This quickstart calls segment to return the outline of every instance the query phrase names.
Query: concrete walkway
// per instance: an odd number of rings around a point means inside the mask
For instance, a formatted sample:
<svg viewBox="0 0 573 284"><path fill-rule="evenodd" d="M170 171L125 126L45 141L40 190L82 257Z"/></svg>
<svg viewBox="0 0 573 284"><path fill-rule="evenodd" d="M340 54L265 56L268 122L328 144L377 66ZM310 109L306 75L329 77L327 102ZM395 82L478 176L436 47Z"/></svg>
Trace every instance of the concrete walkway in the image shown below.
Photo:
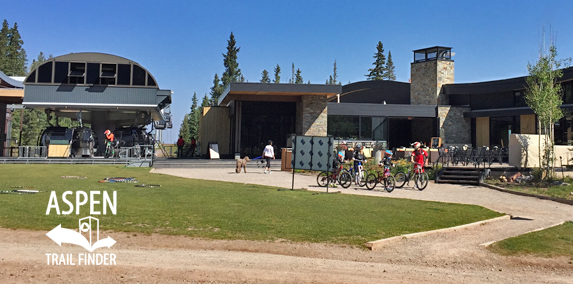
<svg viewBox="0 0 573 284"><path fill-rule="evenodd" d="M372 191L352 186L346 190L340 187L331 188L330 191L339 191L344 194L352 194L376 196L392 198L401 198L477 205L499 212L516 217L511 220L502 221L486 226L474 232L470 240L458 240L463 243L471 242L465 245L475 246L487 242L497 241L528 232L532 230L547 227L565 221L573 221L573 206L536 198L520 196L501 192L484 187L447 184L436 184L431 181L425 190L419 191L413 187L413 182L400 189L396 189L390 194L378 187ZM263 169L248 167L248 173L235 174L234 168L222 168L217 169L180 169L174 168L154 169L150 172L189 178L264 185L280 188L292 188L293 173L274 171L270 174L264 174ZM316 175L295 174L294 183L294 188L325 192L326 188L318 187L316 181Z"/></svg>

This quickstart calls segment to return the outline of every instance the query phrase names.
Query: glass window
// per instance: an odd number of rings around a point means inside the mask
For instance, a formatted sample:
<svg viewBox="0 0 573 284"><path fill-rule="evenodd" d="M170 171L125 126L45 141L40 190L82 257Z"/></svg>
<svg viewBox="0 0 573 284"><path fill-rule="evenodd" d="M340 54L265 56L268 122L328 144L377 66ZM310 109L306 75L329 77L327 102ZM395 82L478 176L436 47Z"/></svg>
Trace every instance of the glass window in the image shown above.
<svg viewBox="0 0 573 284"><path fill-rule="evenodd" d="M360 139L372 139L372 117L360 117Z"/></svg>
<svg viewBox="0 0 573 284"><path fill-rule="evenodd" d="M53 64L52 62L48 62L43 64L38 68L38 83L51 83L52 81L52 68Z"/></svg>
<svg viewBox="0 0 573 284"><path fill-rule="evenodd" d="M70 84L84 84L85 82L86 63L82 63L72 62L70 64L70 70L68 74Z"/></svg>
<svg viewBox="0 0 573 284"><path fill-rule="evenodd" d="M26 80L26 83L35 83L36 71L35 69L28 77Z"/></svg>
<svg viewBox="0 0 573 284"><path fill-rule="evenodd" d="M136 65L133 65L133 81L132 85L137 86L145 86L146 72L144 69Z"/></svg>
<svg viewBox="0 0 573 284"><path fill-rule="evenodd" d="M55 62L54 83L58 84L67 83L69 62Z"/></svg>
<svg viewBox="0 0 573 284"><path fill-rule="evenodd" d="M563 99L564 103L569 104L573 103L572 86L572 84L570 83L566 83L568 84L563 85Z"/></svg>
<svg viewBox="0 0 573 284"><path fill-rule="evenodd" d="M100 84L99 83L100 64L96 63L88 63L87 66L87 84L94 85Z"/></svg>
<svg viewBox="0 0 573 284"><path fill-rule="evenodd" d="M436 59L437 57L438 50L435 48L433 49L431 49L427 50L427 59L429 60Z"/></svg>
<svg viewBox="0 0 573 284"><path fill-rule="evenodd" d="M156 82L155 81L151 75L149 74L148 73L147 80L147 85L150 86L157 86Z"/></svg>
<svg viewBox="0 0 573 284"><path fill-rule="evenodd" d="M451 50L449 49L439 48L438 51L438 58L443 59L450 60L451 58Z"/></svg>
<svg viewBox="0 0 573 284"><path fill-rule="evenodd" d="M510 116L508 117L490 117L490 146L508 147L509 143L509 138L512 133L519 133L520 129L520 125L519 116Z"/></svg>
<svg viewBox="0 0 573 284"><path fill-rule="evenodd" d="M117 65L115 64L101 64L101 72L100 77L103 78L114 78L116 77L117 69Z"/></svg>
<svg viewBox="0 0 573 284"><path fill-rule="evenodd" d="M117 84L120 85L130 85L131 75L131 65L127 64L120 64L118 65Z"/></svg>
<svg viewBox="0 0 573 284"><path fill-rule="evenodd" d="M523 91L515 91L514 94L514 106L517 107L526 107L527 105Z"/></svg>
<svg viewBox="0 0 573 284"><path fill-rule="evenodd" d="M415 62L424 61L426 60L425 51L419 51L414 53L414 60Z"/></svg>
<svg viewBox="0 0 573 284"><path fill-rule="evenodd" d="M372 140L379 141L388 141L388 118L386 117L373 117L372 120L372 131L373 135L372 136Z"/></svg>
<svg viewBox="0 0 573 284"><path fill-rule="evenodd" d="M328 135L333 136L339 139L359 139L359 116L328 116L327 120L327 131Z"/></svg>

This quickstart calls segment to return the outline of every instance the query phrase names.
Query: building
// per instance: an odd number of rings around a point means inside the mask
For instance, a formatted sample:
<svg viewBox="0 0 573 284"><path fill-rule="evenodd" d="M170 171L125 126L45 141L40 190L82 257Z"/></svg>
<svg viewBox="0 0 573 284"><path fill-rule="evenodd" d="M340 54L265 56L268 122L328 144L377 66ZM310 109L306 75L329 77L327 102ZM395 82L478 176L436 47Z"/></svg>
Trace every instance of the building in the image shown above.
<svg viewBox="0 0 573 284"><path fill-rule="evenodd" d="M6 156L5 150L9 145L10 132L11 122L11 117L7 110L7 104L21 104L24 96L24 85L20 82L11 78L0 71L0 156Z"/></svg>
<svg viewBox="0 0 573 284"><path fill-rule="evenodd" d="M137 62L118 56L100 53L72 53L70 54L51 58L30 72L24 81L25 87L23 105L27 108L34 108L59 117L66 117L89 124L98 137L98 154L102 154L105 148L103 132L107 129L113 130L124 127L144 127L155 121L156 128L167 128L171 122L170 117L165 111L171 103L171 91L160 89L153 75Z"/></svg>
<svg viewBox="0 0 573 284"><path fill-rule="evenodd" d="M222 154L238 153L257 156L268 139L274 140L277 148L285 147L291 134L324 136L329 135L341 140L358 140L387 141L390 148L408 146L416 140L430 145L433 137L440 137L444 145L500 146L507 147L510 133L536 134L536 116L525 102L526 77L513 78L486 82L457 84L454 80L454 64L450 47L437 46L413 51L413 60L411 64L411 82L381 81L365 81L352 83L344 86L246 83L233 83L226 89L219 102L219 106L204 109L200 130L203 147L202 153L206 153L208 142L219 142ZM569 145L573 142L572 133L573 116L569 114L555 124L556 143ZM573 109L573 68L563 69L563 77L559 80L563 87L563 110Z"/></svg>

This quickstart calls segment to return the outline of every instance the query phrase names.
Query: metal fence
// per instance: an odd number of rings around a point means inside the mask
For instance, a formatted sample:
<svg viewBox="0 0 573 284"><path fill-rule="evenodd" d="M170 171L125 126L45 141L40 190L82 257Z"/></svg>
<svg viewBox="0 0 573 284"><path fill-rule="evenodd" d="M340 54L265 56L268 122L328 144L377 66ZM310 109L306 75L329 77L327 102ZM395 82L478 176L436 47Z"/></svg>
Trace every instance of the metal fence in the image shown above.
<svg viewBox="0 0 573 284"><path fill-rule="evenodd" d="M476 167L483 166L485 168L486 166L490 167L494 162L498 162L500 164L507 161L508 157L508 149L496 147L490 148L485 146L476 148L466 147L458 147L438 148L439 157L434 164L441 164L444 166L448 166L451 164L455 166L459 165L464 166L472 164Z"/></svg>
<svg viewBox="0 0 573 284"><path fill-rule="evenodd" d="M18 149L18 158L39 158L46 159L48 155L47 147L45 146L19 146Z"/></svg>

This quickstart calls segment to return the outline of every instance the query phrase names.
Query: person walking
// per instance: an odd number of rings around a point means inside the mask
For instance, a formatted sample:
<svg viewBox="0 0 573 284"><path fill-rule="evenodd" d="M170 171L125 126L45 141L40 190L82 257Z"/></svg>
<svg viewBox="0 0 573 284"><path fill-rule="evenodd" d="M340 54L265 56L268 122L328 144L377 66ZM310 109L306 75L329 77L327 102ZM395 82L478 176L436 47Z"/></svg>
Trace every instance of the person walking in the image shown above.
<svg viewBox="0 0 573 284"><path fill-rule="evenodd" d="M177 151L177 158L181 158L183 155L183 149L185 142L181 135L180 137L179 135L179 139L177 141L177 146L178 150Z"/></svg>
<svg viewBox="0 0 573 284"><path fill-rule="evenodd" d="M268 145L264 148L262 156L266 161L266 165L264 173L266 174L270 174L271 173L270 166L270 162L271 158L275 160L274 149L272 145L274 141L270 140L268 142Z"/></svg>

